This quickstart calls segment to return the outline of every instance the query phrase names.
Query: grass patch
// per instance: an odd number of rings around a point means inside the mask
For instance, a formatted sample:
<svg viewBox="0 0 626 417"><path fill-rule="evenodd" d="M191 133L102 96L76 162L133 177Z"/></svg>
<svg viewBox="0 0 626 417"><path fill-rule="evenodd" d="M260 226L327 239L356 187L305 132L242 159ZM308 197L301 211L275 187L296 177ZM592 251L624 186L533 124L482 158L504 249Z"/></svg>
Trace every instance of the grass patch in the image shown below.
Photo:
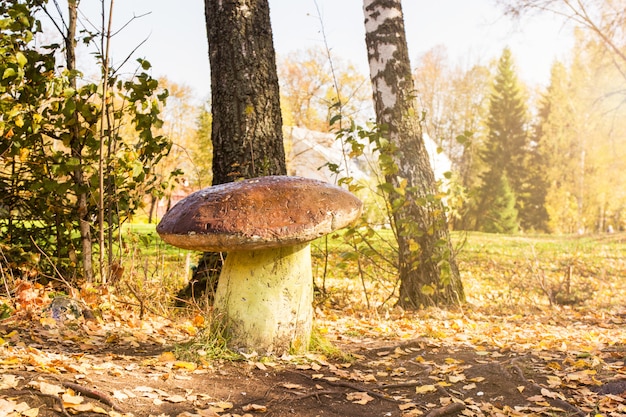
<svg viewBox="0 0 626 417"><path fill-rule="evenodd" d="M493 311L505 311L544 309L554 305L581 307L615 308L626 298L626 285L622 277L626 275L626 233L601 234L580 236L530 235L504 235L470 232L453 232L451 238L460 249L456 257L468 301L475 307ZM397 273L378 257L371 257L361 254L358 267L353 250L339 239L329 239L328 249L318 241L312 247L314 277L317 287L324 285L326 291L318 297L319 307L340 311L346 314L361 314L393 308L397 297L398 283ZM394 258L393 250L384 244L375 243L384 257Z"/></svg>
<svg viewBox="0 0 626 417"><path fill-rule="evenodd" d="M328 339L320 328L314 326L312 330L309 346L309 351L321 354L330 359L337 360L346 363L352 363L357 360L354 355L345 352L336 346Z"/></svg>
<svg viewBox="0 0 626 417"><path fill-rule="evenodd" d="M195 336L190 341L176 345L174 352L175 356L181 360L199 363L206 363L217 360L236 361L245 359L242 355L228 348L229 337L225 321L220 317L209 317L207 320L208 324Z"/></svg>

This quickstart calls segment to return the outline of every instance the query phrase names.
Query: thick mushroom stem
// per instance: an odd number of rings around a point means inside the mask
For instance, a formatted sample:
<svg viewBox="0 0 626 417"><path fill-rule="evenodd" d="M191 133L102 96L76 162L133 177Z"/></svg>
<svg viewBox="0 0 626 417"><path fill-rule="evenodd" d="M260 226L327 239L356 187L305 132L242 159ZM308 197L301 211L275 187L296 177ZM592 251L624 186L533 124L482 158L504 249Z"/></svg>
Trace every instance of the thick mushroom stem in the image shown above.
<svg viewBox="0 0 626 417"><path fill-rule="evenodd" d="M222 269L215 298L214 307L217 313L223 316L230 332L230 346L250 350L255 350L260 353L280 355L284 353L304 351L308 348L312 326L313 308L313 283L311 269L310 244L306 243L297 245L276 248L229 252Z"/></svg>

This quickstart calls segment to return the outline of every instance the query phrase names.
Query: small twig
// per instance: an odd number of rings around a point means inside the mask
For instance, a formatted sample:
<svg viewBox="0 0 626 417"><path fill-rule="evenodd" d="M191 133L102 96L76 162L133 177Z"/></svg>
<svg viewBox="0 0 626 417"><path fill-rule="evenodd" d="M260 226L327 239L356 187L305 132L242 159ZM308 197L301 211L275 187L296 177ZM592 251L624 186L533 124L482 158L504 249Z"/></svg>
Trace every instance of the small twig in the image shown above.
<svg viewBox="0 0 626 417"><path fill-rule="evenodd" d="M61 273L57 268L55 264L45 252L41 249L32 236L29 237L36 248L46 259L50 264L56 273L59 277L59 281L65 284L70 292L71 294L73 290L73 288L69 282L65 279Z"/></svg>
<svg viewBox="0 0 626 417"><path fill-rule="evenodd" d="M422 385L423 383L419 381L407 381L407 382L391 384L379 384L377 387L380 389L388 389L403 388L407 388L416 387Z"/></svg>
<svg viewBox="0 0 626 417"><path fill-rule="evenodd" d="M376 398L387 401L392 402L398 402L394 399L389 397L385 394L383 394L370 390L363 386L350 383L342 381L330 381L326 379L317 379L314 381L323 382L329 385L334 386L349 388L360 392L364 392ZM288 371L305 377L309 379L312 379L308 374L292 371ZM380 388L377 385L376 388ZM318 394L321 392L319 390ZM330 392L335 392L334 390Z"/></svg>
<svg viewBox="0 0 626 417"><path fill-rule="evenodd" d="M127 287L135 298L136 298L139 303L140 312L138 317L142 320L144 315L146 307L145 305L145 301L130 284L129 282L125 282Z"/></svg>
<svg viewBox="0 0 626 417"><path fill-rule="evenodd" d="M321 381L326 383L332 386L344 387L352 389L360 392L364 392L376 398L387 401L392 402L396 402L396 400L387 396L386 394L381 394L371 390L369 390L362 386L341 381L330 381L322 379Z"/></svg>
<svg viewBox="0 0 626 417"><path fill-rule="evenodd" d="M318 390L320 391L315 391L308 394L303 394L296 392L288 391L291 393L297 396L297 400L301 400L306 399L312 397L316 397L318 401L320 401L319 396L322 395L343 395L346 393L341 391L325 390Z"/></svg>
<svg viewBox="0 0 626 417"><path fill-rule="evenodd" d="M168 319L172 317L164 314L158 312L152 309L147 306L144 306L146 311L154 315L159 317ZM114 300L114 302L125 305L141 308L141 304L135 303L129 301L119 300Z"/></svg>
<svg viewBox="0 0 626 417"><path fill-rule="evenodd" d="M585 417L587 413L585 413L577 407L573 405L568 402L558 398L546 398L546 401L553 406L561 408L568 412L580 417ZM511 369L526 383L530 385L539 392L544 388L537 383L528 380L525 376L521 367L514 362L511 363Z"/></svg>

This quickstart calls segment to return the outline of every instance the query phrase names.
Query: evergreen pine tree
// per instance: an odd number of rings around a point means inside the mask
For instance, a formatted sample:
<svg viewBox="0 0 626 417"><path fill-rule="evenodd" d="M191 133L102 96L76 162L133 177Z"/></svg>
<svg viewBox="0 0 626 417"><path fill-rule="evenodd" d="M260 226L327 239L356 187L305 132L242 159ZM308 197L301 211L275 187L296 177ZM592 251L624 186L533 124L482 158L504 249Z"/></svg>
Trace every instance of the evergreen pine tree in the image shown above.
<svg viewBox="0 0 626 417"><path fill-rule="evenodd" d="M511 51L505 48L499 61L490 99L487 123L488 134L481 157L487 168L481 177L482 183L479 192L476 217L478 230L493 230L492 225L487 225L495 219L507 219L507 224L518 224L517 218L513 221L508 217L514 214L524 218L525 199L527 191L528 134L526 129L527 119L526 106L520 86L515 73ZM511 197L507 195L507 187L512 191L516 211L494 216L494 210L505 210L509 204L502 204ZM515 228L507 227L502 229L514 233Z"/></svg>
<svg viewBox="0 0 626 417"><path fill-rule="evenodd" d="M494 194L494 198L493 202L485 216L483 223L483 231L493 233L514 233L519 229L518 222L518 212L515 207L516 203L515 195L510 186L508 179L506 175L501 175L494 179Z"/></svg>
<svg viewBox="0 0 626 417"><path fill-rule="evenodd" d="M577 101L575 90L571 89L568 71L562 63L557 62L552 65L550 83L541 101L538 116L538 123L535 130L535 136L540 154L544 160L545 170L544 178L546 182L547 190L545 200L546 211L549 215L548 228L550 232L559 233L575 233L579 227L579 202L576 197L579 190L580 160L581 151L580 140L577 134L577 121L579 112L574 105Z"/></svg>
<svg viewBox="0 0 626 417"><path fill-rule="evenodd" d="M535 140L528 152L528 157L526 165L526 181L522 184L521 197L518 202L520 209L519 217L520 227L524 230L529 230L549 232L548 222L549 218L546 208L546 197L549 186L549 182L546 175L546 169L547 157L542 153L537 141Z"/></svg>

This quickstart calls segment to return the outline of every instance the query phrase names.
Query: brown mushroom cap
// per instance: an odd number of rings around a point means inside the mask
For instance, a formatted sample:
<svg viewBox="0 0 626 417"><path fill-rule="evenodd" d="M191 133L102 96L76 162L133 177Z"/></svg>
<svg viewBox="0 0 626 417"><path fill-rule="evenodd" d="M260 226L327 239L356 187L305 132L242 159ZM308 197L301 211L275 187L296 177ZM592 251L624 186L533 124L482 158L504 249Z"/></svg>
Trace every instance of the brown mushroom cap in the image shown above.
<svg viewBox="0 0 626 417"><path fill-rule="evenodd" d="M166 243L182 248L210 252L226 252L279 247L307 242L349 225L360 216L362 205L360 200L344 189L320 181L298 177L278 176L267 176L209 187L191 194L179 202L166 213L157 227L157 232Z"/></svg>

